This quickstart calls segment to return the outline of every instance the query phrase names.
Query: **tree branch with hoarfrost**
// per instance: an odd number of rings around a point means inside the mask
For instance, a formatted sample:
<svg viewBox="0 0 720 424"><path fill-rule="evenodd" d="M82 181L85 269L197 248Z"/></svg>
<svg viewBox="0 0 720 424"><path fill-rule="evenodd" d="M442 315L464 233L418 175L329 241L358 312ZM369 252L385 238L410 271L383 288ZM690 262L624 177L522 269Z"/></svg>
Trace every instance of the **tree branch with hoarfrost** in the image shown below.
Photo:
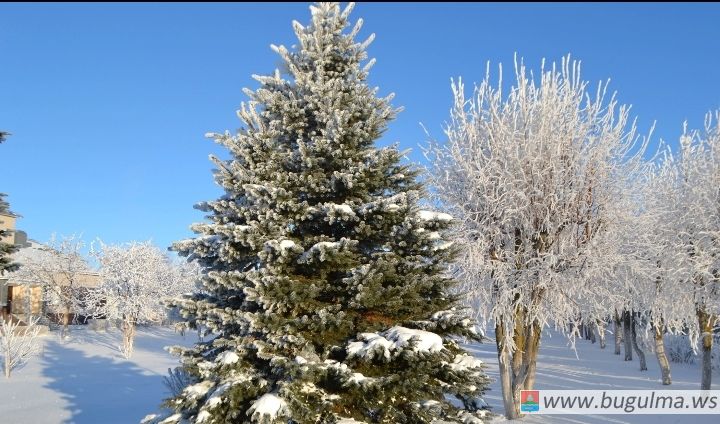
<svg viewBox="0 0 720 424"><path fill-rule="evenodd" d="M585 311L601 317L614 294L602 283L609 277L604 270L613 266L607 259L617 257L604 240L612 229L607 223L624 214L622 180L635 178L643 169L642 156L648 143L637 135L636 124L629 117L629 107L618 105L615 95L607 95L607 83L599 83L594 94L580 76L580 64L566 56L559 66L542 67L537 81L521 61L515 63L515 83L507 93L502 92L502 78L494 86L489 71L468 100L462 80L452 84L454 103L446 129L447 143L431 142L425 152L431 163L430 176L437 199L459 223L454 235L461 256L455 271L479 316L495 326L506 415L513 418L519 416L519 390L533 388L541 332L544 327L553 324L563 327L576 320Z"/></svg>
<svg viewBox="0 0 720 424"><path fill-rule="evenodd" d="M626 361L631 358L632 344L637 344L633 339L634 320L646 324L646 330L652 334L655 353L660 368L663 385L671 384L670 364L665 353L664 333L680 333L695 326L695 308L686 286L677 283L682 279L678 272L678 249L671 240L675 237L675 222L670 223L670 205L676 205L676 182L675 161L670 151L666 150L660 160L653 160L642 177L631 187L626 188L633 198L628 207L631 212L626 220L618 220L610 224L618 228L613 233L617 256L616 263L622 264L622 272L616 272L616 277L607 283L615 286L617 291L625 294L614 307L629 326L626 330ZM671 219L682 219L678 216Z"/></svg>
<svg viewBox="0 0 720 424"><path fill-rule="evenodd" d="M38 286L42 289L43 298L46 307L60 315L63 327L62 336L67 336L71 314L84 312L89 280L95 274L83 255L85 244L80 237L74 235L57 238L54 234L47 244L34 246L22 250L15 256L15 260L23 265L18 270L11 274L11 278L28 286Z"/></svg>
<svg viewBox="0 0 720 424"><path fill-rule="evenodd" d="M123 337L122 353L127 359L132 355L136 325L162 321L167 313L163 301L193 290L197 275L193 268L171 260L167 254L149 242L133 242L123 245L112 245L100 244L100 249L92 253L99 263L102 282L99 287L91 292L89 302L93 307L94 315L120 321L122 325Z"/></svg>
<svg viewBox="0 0 720 424"><path fill-rule="evenodd" d="M703 131L689 131L686 124L680 140L680 151L677 155L668 154L660 166L655 177L656 183L652 190L655 200L652 206L657 216L655 221L658 231L658 245L663 246L661 260L668 273L669 285L670 311L675 313L673 317L690 330L690 339L701 343L702 359L701 389L711 389L711 361L714 329L720 315L720 188L720 111L707 114Z"/></svg>
<svg viewBox="0 0 720 424"><path fill-rule="evenodd" d="M10 319L6 320L0 318L0 357L6 378L10 378L12 370L13 370L27 363L28 359L38 353L39 345L38 337L40 329L36 325L38 319L32 319L26 324L21 324L20 321Z"/></svg>

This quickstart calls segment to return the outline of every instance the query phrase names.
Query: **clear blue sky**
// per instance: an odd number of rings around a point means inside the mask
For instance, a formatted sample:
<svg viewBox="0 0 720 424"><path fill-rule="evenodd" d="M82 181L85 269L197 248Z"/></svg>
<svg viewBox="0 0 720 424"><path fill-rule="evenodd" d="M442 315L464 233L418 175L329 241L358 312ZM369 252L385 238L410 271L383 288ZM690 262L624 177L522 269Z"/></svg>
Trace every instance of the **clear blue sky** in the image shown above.
<svg viewBox="0 0 720 424"><path fill-rule="evenodd" d="M235 130L239 124L234 112L245 98L240 88L253 85L250 74L271 72L279 62L268 44L293 44L291 20L309 21L308 4L1 4L0 9L0 128L14 134L0 149L0 192L7 192L14 211L24 216L18 223L33 239L46 240L53 231L63 234L82 233L87 240L99 237L108 242L152 239L161 246L191 235L187 226L203 216L191 207L198 201L215 198L220 193L213 182L208 154L223 152L203 135L207 131ZM481 80L487 61L510 64L516 51L535 69L543 57L553 61L568 53L583 61L584 78L594 82L609 77L622 102L632 104L642 132L658 120L655 139L677 140L683 120L699 126L706 111L720 107L720 4L510 4L358 4L353 15L365 19L364 36L374 31L378 35L369 52L378 60L371 76L371 83L397 95L395 105L406 107L382 140L415 150L410 159L421 160L418 146L425 138L420 121L439 139L450 105L449 78L460 75L468 82Z"/></svg>

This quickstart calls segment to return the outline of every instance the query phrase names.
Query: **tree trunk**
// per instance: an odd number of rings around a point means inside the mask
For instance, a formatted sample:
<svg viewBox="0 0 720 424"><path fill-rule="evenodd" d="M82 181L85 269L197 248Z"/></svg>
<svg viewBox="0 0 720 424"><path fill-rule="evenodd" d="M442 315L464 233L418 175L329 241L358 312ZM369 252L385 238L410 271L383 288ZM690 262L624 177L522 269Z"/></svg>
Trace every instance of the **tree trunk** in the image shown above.
<svg viewBox="0 0 720 424"><path fill-rule="evenodd" d="M671 385L671 380L670 365L665 352L663 333L664 333L663 329L656 327L655 330L655 351L659 366L661 370L662 382L663 385Z"/></svg>
<svg viewBox="0 0 720 424"><path fill-rule="evenodd" d="M614 318L614 328L615 332L614 336L615 344L615 348L614 355L620 355L621 353L622 334L621 331L621 320L616 310Z"/></svg>
<svg viewBox="0 0 720 424"><path fill-rule="evenodd" d="M5 352L4 371L5 378L9 379L11 374L11 367L10 362L11 360L9 352Z"/></svg>
<svg viewBox="0 0 720 424"><path fill-rule="evenodd" d="M125 358L129 359L132 355L134 345L135 327L135 321L131 319L127 319L123 321L123 352Z"/></svg>
<svg viewBox="0 0 720 424"><path fill-rule="evenodd" d="M539 323L533 323L530 328L522 330L524 347L524 351L517 350L512 353L504 344L505 330L499 322L496 326L496 341L498 352L499 372L506 418L510 420L520 418L520 398L521 390L530 390L534 387L541 331ZM518 338L514 338L516 343ZM517 365L517 370L513 369Z"/></svg>
<svg viewBox="0 0 720 424"><path fill-rule="evenodd" d="M523 365L523 353L526 348L526 341L527 331L524 325L525 317L524 308L517 306L515 313L515 324L513 336L513 340L515 345L515 349L511 356L512 356L512 368L513 382L518 378Z"/></svg>
<svg viewBox="0 0 720 424"><path fill-rule="evenodd" d="M711 361L712 353L713 336L712 319L710 315L703 310L698 309L697 312L698 322L701 333L702 343L702 365L701 390L711 390L711 381L712 365Z"/></svg>
<svg viewBox="0 0 720 424"><path fill-rule="evenodd" d="M623 311L623 333L625 356L624 361L632 361L632 332L631 328L632 320L629 311Z"/></svg>
<svg viewBox="0 0 720 424"><path fill-rule="evenodd" d="M639 347L637 342L635 320L635 314L634 311L631 315L631 330L632 344L633 348L637 354L640 364L640 371L647 371L647 367L645 354Z"/></svg>
<svg viewBox="0 0 720 424"><path fill-rule="evenodd" d="M505 330L502 322L496 323L496 342L498 354L499 371L500 377L505 415L507 419L514 419L519 418L520 414L518 402L517 407L514 400L514 392L512 388L512 360L510 350L504 344Z"/></svg>
<svg viewBox="0 0 720 424"><path fill-rule="evenodd" d="M525 390L533 390L536 375L537 363L537 358L539 349L541 330L539 323L533 322L530 333L526 335L526 349L523 355L523 362L527 365L526 377L522 389Z"/></svg>
<svg viewBox="0 0 720 424"><path fill-rule="evenodd" d="M70 306L66 304L65 304L63 308L62 317L62 322L63 328L61 334L62 337L64 338L68 336L69 332L68 328L70 315Z"/></svg>
<svg viewBox="0 0 720 424"><path fill-rule="evenodd" d="M596 322L601 349L605 349L606 345L605 336L605 326L603 321L599 320L596 321Z"/></svg>
<svg viewBox="0 0 720 424"><path fill-rule="evenodd" d="M30 285L26 283L25 288L24 308L25 316L25 323L30 323L32 318L32 291Z"/></svg>

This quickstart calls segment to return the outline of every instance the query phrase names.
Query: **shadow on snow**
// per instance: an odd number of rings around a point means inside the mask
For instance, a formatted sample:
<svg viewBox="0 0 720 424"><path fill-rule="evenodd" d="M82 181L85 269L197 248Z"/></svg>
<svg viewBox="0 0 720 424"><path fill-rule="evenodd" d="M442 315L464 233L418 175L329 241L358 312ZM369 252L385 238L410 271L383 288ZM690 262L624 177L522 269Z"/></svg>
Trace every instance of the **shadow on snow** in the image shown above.
<svg viewBox="0 0 720 424"><path fill-rule="evenodd" d="M83 424L112 423L127 424L132 416L132 422L139 422L144 416L157 410L162 399L158 397L158 393L165 393L162 377L137 366L134 362L98 356L89 356L84 352L56 340L47 340L43 357L43 375L50 379L45 383L45 387L60 394L61 398L67 402L66 409L72 414L68 423Z"/></svg>

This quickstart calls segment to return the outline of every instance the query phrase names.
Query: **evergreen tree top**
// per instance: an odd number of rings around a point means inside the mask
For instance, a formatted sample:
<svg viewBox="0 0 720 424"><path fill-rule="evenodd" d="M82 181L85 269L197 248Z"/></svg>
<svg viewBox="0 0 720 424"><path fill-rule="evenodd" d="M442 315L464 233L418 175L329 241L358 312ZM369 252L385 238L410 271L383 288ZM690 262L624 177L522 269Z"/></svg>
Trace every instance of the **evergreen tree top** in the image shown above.
<svg viewBox="0 0 720 424"><path fill-rule="evenodd" d="M9 209L9 203L4 198L8 195L4 193L0 193L0 213L9 214L13 215L12 214L12 213ZM0 143L4 142L10 134L10 133L4 131L0 131Z"/></svg>
<svg viewBox="0 0 720 424"><path fill-rule="evenodd" d="M12 214L12 213L9 209L9 203L5 200L6 194L4 193L0 193L0 213L7 214Z"/></svg>
<svg viewBox="0 0 720 424"><path fill-rule="evenodd" d="M5 200L6 194L4 193L0 193L0 213L8 214L12 214L12 213L9 209L9 203ZM0 143L4 142L10 134L10 133L4 131L0 131Z"/></svg>

